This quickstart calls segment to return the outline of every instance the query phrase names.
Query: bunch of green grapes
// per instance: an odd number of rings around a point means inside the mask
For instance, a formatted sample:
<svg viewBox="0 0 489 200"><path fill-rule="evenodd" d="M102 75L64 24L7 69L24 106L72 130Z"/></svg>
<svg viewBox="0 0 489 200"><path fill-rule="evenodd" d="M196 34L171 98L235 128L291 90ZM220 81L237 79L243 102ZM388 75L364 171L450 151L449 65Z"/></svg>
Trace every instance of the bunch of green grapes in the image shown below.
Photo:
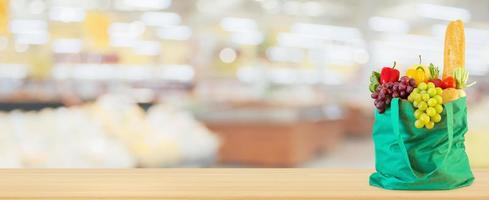
<svg viewBox="0 0 489 200"><path fill-rule="evenodd" d="M442 102L443 104L442 94L443 90L439 87L435 87L435 86L432 82L426 83L422 82L416 87L408 97L408 101L412 102L416 109L414 115L416 119L415 124L415 128L421 128L425 127L428 129L432 129L436 123L441 122L441 114L443 110Z"/></svg>

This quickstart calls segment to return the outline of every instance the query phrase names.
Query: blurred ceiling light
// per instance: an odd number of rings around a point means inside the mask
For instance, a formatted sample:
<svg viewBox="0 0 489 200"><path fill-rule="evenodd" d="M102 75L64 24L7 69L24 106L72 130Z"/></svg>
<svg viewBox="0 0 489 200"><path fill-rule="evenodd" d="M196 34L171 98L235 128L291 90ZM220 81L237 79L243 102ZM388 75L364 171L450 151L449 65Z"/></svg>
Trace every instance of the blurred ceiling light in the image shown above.
<svg viewBox="0 0 489 200"><path fill-rule="evenodd" d="M277 84L289 84L300 83L299 77L302 70L300 71L296 69L284 68L265 69L257 67L240 67L236 73L236 76L240 81L248 83L252 83L266 80L267 78L271 82ZM311 79L310 77L309 75L309 79Z"/></svg>
<svg viewBox="0 0 489 200"><path fill-rule="evenodd" d="M130 39L115 37L111 37L110 40L110 45L114 47L130 47L134 46L134 44L138 41L135 39Z"/></svg>
<svg viewBox="0 0 489 200"><path fill-rule="evenodd" d="M69 22L80 22L84 20L85 16L85 11L83 8L77 7L66 7L56 6L51 8L50 7L49 15L49 19L54 21Z"/></svg>
<svg viewBox="0 0 489 200"><path fill-rule="evenodd" d="M181 18L177 13L167 12L144 12L141 17L141 21L147 25L148 26L164 27L169 26L174 26L180 24L181 20Z"/></svg>
<svg viewBox="0 0 489 200"><path fill-rule="evenodd" d="M15 39L16 43L29 44L38 45L45 44L48 42L49 38L48 32L40 30L35 32L17 34L15 35Z"/></svg>
<svg viewBox="0 0 489 200"><path fill-rule="evenodd" d="M117 78L119 79L132 81L147 80L151 78L151 72L143 67L137 66L138 67L134 67L130 66L132 67L126 67L121 69L117 69L115 70L117 73Z"/></svg>
<svg viewBox="0 0 489 200"><path fill-rule="evenodd" d="M137 38L144 33L145 29L145 25L139 21L134 21L136 22L128 23L122 23L120 22L112 23L109 28L109 33L110 37L126 39L133 39Z"/></svg>
<svg viewBox="0 0 489 200"><path fill-rule="evenodd" d="M268 82L269 81L276 84L315 84L319 81L316 76L317 75L316 71L312 70L297 69L287 68L279 68L267 69L260 67L250 67L240 67L236 72L236 76L239 81L247 83L259 83L264 81Z"/></svg>
<svg viewBox="0 0 489 200"><path fill-rule="evenodd" d="M278 84L316 84L318 81L317 72L313 70L309 70L288 68L278 68L266 69L258 67L239 67L236 73L238 80L249 83L258 82L268 79L271 82Z"/></svg>
<svg viewBox="0 0 489 200"><path fill-rule="evenodd" d="M236 60L237 56L237 52L234 49L230 48L225 48L220 51L219 56L220 60L224 63L232 63Z"/></svg>
<svg viewBox="0 0 489 200"><path fill-rule="evenodd" d="M294 48L280 47L272 47L268 49L267 48L266 54L268 59L272 61L283 62L287 62L300 63L303 59L304 61L305 54L303 50L301 49Z"/></svg>
<svg viewBox="0 0 489 200"><path fill-rule="evenodd" d="M33 0L35 1L31 1L28 6L29 12L33 14L40 14L44 12L46 6L44 1L42 0Z"/></svg>
<svg viewBox="0 0 489 200"><path fill-rule="evenodd" d="M253 31L257 29L257 24L254 19L246 18L228 17L221 19L220 25L225 31L236 32L244 32Z"/></svg>
<svg viewBox="0 0 489 200"><path fill-rule="evenodd" d="M114 2L114 6L116 10L129 11L134 11L155 10L160 10L168 8L171 6L172 2L171 0L136 0L138 1L132 0L115 0Z"/></svg>
<svg viewBox="0 0 489 200"><path fill-rule="evenodd" d="M387 9L381 9L377 11L375 15L382 16L390 16L395 17L398 19L402 19L408 21L414 21L420 18L419 17L419 16L415 14L416 5L417 4L408 2L406 3L399 3L390 5Z"/></svg>
<svg viewBox="0 0 489 200"><path fill-rule="evenodd" d="M200 0L196 2L196 6L198 11L207 14L205 15L222 16L223 12L224 11L228 11L235 7L239 7L242 2L244 1L240 0L213 0L210 4L208 0Z"/></svg>
<svg viewBox="0 0 489 200"><path fill-rule="evenodd" d="M349 41L355 39L362 38L362 34L358 28L348 27L337 26L317 24L300 23L296 23L291 27L291 32L296 33L310 35L314 35L326 39L340 40Z"/></svg>
<svg viewBox="0 0 489 200"><path fill-rule="evenodd" d="M82 41L79 39L57 39L53 41L53 51L56 53L78 53L81 51L82 47Z"/></svg>
<svg viewBox="0 0 489 200"><path fill-rule="evenodd" d="M417 14L423 17L436 19L447 20L455 20L460 19L465 22L466 22L470 21L471 17L471 12L466 9L459 8L446 6L443 6L431 4L417 4L415 10Z"/></svg>
<svg viewBox="0 0 489 200"><path fill-rule="evenodd" d="M42 31L46 31L48 26L46 21L40 20L19 19L18 19L15 19L10 21L10 31L13 33L29 33Z"/></svg>
<svg viewBox="0 0 489 200"><path fill-rule="evenodd" d="M321 47L324 43L321 38L317 37L311 37L307 35L300 34L294 33L279 33L277 37L277 43L281 46L290 47L305 48L309 49Z"/></svg>
<svg viewBox="0 0 489 200"><path fill-rule="evenodd" d="M187 26L173 26L175 27L170 27L160 28L157 33L159 38L164 39L171 40L175 40L182 41L190 39L192 32L191 28Z"/></svg>
<svg viewBox="0 0 489 200"><path fill-rule="evenodd" d="M169 66L165 66L161 67L158 79L159 78L166 80L173 80L178 81L187 82L192 80L194 76L194 69L189 65L171 65Z"/></svg>
<svg viewBox="0 0 489 200"><path fill-rule="evenodd" d="M255 31L251 31L249 32L237 32L232 34L231 37L231 41L237 44L246 45L257 45L263 42L264 38L263 34L261 32Z"/></svg>
<svg viewBox="0 0 489 200"><path fill-rule="evenodd" d="M141 55L145 55L150 56L159 55L161 51L161 46L159 42L155 41L138 41L140 42L135 42L132 48L133 48L135 53Z"/></svg>
<svg viewBox="0 0 489 200"><path fill-rule="evenodd" d="M69 65L67 71L61 71L66 73L67 74L63 74L59 72L53 72L53 75L57 75L61 78L75 79L82 80L109 80L114 78L114 77L117 73L120 68L116 70L115 68L109 65L91 64L84 64L86 65L81 65L74 67L70 66Z"/></svg>
<svg viewBox="0 0 489 200"><path fill-rule="evenodd" d="M371 17L368 22L369 26L372 30L383 32L404 33L410 32L409 31L409 24L405 21L399 19L383 17L375 16L376 17Z"/></svg>
<svg viewBox="0 0 489 200"><path fill-rule="evenodd" d="M271 69L268 74L271 81L275 83L282 84L290 84L297 83L298 81L297 70L285 68L273 68L275 69Z"/></svg>

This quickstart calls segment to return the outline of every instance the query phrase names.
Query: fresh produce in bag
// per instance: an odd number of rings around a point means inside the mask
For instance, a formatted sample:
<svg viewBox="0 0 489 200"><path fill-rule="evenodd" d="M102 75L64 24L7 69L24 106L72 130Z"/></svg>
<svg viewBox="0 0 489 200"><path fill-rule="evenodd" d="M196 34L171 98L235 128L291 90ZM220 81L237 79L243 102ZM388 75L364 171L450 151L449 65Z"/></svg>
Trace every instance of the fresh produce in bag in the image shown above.
<svg viewBox="0 0 489 200"><path fill-rule="evenodd" d="M464 30L462 21L458 20L448 24L446 35L444 68L441 78L439 68L432 64L427 67L420 62L407 70L406 75L397 80L399 73L393 72L394 68L388 70L383 80L382 76L385 68L381 71L380 76L376 76L377 72L372 72L370 88L376 109L373 130L373 138L375 146L376 162L376 172L371 175L369 181L370 185L387 189L400 190L444 190L462 187L470 185L474 179L465 150L464 141L464 136L468 129L466 95L463 89L475 83L467 84L469 75L464 67Z"/></svg>

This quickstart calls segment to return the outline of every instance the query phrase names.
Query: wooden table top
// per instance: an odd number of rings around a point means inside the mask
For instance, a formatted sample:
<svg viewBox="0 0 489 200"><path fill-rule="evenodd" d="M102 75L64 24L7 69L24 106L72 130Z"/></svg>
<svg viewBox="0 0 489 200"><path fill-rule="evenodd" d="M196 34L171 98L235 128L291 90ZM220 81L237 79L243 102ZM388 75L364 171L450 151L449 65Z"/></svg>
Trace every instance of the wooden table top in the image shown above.
<svg viewBox="0 0 489 200"><path fill-rule="evenodd" d="M489 169L473 170L477 180L469 187L447 191L390 191L368 186L368 177L373 170L342 170L320 169L2 169L0 173L0 199L112 199L248 199L357 199L397 199L489 199Z"/></svg>

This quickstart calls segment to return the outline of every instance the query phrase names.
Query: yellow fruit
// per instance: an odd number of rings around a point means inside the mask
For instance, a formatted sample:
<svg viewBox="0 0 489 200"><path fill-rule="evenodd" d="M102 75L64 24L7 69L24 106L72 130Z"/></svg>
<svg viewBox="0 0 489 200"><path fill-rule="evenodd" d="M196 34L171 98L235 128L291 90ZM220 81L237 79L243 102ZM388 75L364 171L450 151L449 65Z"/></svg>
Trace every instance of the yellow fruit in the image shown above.
<svg viewBox="0 0 489 200"><path fill-rule="evenodd" d="M440 114L436 114L436 115L432 117L433 122L437 123L441 121L441 115Z"/></svg>
<svg viewBox="0 0 489 200"><path fill-rule="evenodd" d="M423 111L417 109L414 113L414 115L416 119L419 119L421 115L423 112Z"/></svg>
<svg viewBox="0 0 489 200"><path fill-rule="evenodd" d="M422 123L426 124L430 122L430 118L426 113L422 113L424 114L421 114L420 118L421 122L424 122Z"/></svg>
<svg viewBox="0 0 489 200"><path fill-rule="evenodd" d="M418 128L423 128L424 127L424 123L420 120L416 120L415 123L415 127Z"/></svg>
<svg viewBox="0 0 489 200"><path fill-rule="evenodd" d="M436 115L437 115L436 109L432 107L428 107L426 111L426 114L431 117L435 116Z"/></svg>
<svg viewBox="0 0 489 200"><path fill-rule="evenodd" d="M416 79L415 80L417 85L418 84L423 83L427 78L429 74L426 73L428 72L427 67L426 67L420 64L416 64L411 67L406 71L406 75L410 78Z"/></svg>
<svg viewBox="0 0 489 200"><path fill-rule="evenodd" d="M428 105L431 107L435 107L434 106L438 105L438 101L434 98L430 98L428 101Z"/></svg>
<svg viewBox="0 0 489 200"><path fill-rule="evenodd" d="M436 89L437 95L441 95L443 93L443 89L438 87Z"/></svg>
<svg viewBox="0 0 489 200"><path fill-rule="evenodd" d="M443 99L442 96L438 95L433 98L436 99L437 103L438 104L442 104L443 103Z"/></svg>
<svg viewBox="0 0 489 200"><path fill-rule="evenodd" d="M465 91L463 89L459 89L459 97L465 97L466 95Z"/></svg>
<svg viewBox="0 0 489 200"><path fill-rule="evenodd" d="M424 101L428 101L430 98L429 94L422 94L422 100Z"/></svg>
<svg viewBox="0 0 489 200"><path fill-rule="evenodd" d="M426 90L427 88L428 87L426 83L423 82L418 84L418 88L421 90Z"/></svg>
<svg viewBox="0 0 489 200"><path fill-rule="evenodd" d="M444 89L442 95L443 102L444 104L458 99L460 97L460 93L459 90L452 88L447 88L449 89Z"/></svg>
<svg viewBox="0 0 489 200"><path fill-rule="evenodd" d="M420 102L417 106L419 110L424 111L428 108L428 107L427 103L423 101L424 102Z"/></svg>
<svg viewBox="0 0 489 200"><path fill-rule="evenodd" d="M437 113L439 114L443 112L443 106L441 105L436 105L435 108Z"/></svg>
<svg viewBox="0 0 489 200"><path fill-rule="evenodd" d="M432 129L434 126L434 122L431 121L425 124L425 125L427 129Z"/></svg>

